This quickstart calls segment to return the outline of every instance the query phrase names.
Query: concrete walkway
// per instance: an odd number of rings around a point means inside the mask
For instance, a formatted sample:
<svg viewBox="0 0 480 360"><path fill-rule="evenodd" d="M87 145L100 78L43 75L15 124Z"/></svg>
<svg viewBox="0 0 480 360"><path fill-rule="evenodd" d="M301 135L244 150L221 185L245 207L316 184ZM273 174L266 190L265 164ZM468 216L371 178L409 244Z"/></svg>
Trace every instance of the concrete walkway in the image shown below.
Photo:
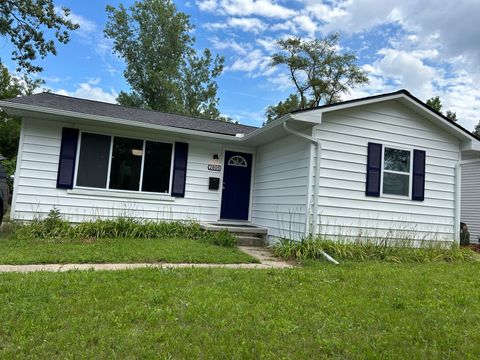
<svg viewBox="0 0 480 360"><path fill-rule="evenodd" d="M111 271L144 268L157 268L166 269L189 268L216 268L239 269L280 269L293 268L294 266L272 256L268 249L255 247L239 247L240 250L250 255L259 259L261 263L257 264L248 263L246 264L226 264L184 263L132 263L82 264L49 264L15 265L0 265L0 273L14 272L23 273L43 271L50 272L62 272L76 270L94 270L98 271L107 270Z"/></svg>

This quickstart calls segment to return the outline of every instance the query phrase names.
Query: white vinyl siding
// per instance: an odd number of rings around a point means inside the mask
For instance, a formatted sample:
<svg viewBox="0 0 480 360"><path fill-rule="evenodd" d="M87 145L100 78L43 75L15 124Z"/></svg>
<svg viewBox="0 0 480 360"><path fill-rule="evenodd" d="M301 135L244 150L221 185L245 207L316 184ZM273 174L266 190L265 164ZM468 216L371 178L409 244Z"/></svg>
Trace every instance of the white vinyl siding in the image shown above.
<svg viewBox="0 0 480 360"><path fill-rule="evenodd" d="M252 222L257 225L267 227L271 237L300 239L305 233L305 220L307 195L309 180L310 152L310 144L302 138L291 135L275 141L257 149L254 176Z"/></svg>
<svg viewBox="0 0 480 360"><path fill-rule="evenodd" d="M323 114L322 123L315 128L315 135L322 142L322 153L320 175L319 214L319 233L328 237L353 237L451 241L455 239L454 221L455 215L455 167L459 158L459 141L431 123L394 101L390 101L347 110ZM379 197L369 197L365 196L367 153L368 142L381 143L383 146L426 150L425 198L424 202L412 201L410 197L406 198L383 195Z"/></svg>
<svg viewBox="0 0 480 360"><path fill-rule="evenodd" d="M80 189L66 190L56 188L56 184L62 127L70 127L72 125L40 120L24 119L23 143L20 156L20 165L17 175L16 200L13 217L20 220L28 220L46 216L55 205L67 219L73 222L79 222L96 218L109 218L121 216L130 216L147 219L162 220L193 219L204 222L218 221L220 198L220 190L216 191L208 190L209 176L221 177L221 173L207 170L207 165L213 155L223 153L221 144L193 141L185 139L166 138L160 134L140 132L139 133L111 131L111 135L124 136L128 134L146 139L171 142L180 141L189 143L185 198L176 198L161 194L136 193L101 189L84 190ZM88 127L85 131L104 133L109 129L98 127Z"/></svg>
<svg viewBox="0 0 480 360"><path fill-rule="evenodd" d="M470 234L470 242L480 242L480 162L474 162L472 163L467 163L462 165L461 170L461 179L462 183L461 196L461 221L467 224Z"/></svg>

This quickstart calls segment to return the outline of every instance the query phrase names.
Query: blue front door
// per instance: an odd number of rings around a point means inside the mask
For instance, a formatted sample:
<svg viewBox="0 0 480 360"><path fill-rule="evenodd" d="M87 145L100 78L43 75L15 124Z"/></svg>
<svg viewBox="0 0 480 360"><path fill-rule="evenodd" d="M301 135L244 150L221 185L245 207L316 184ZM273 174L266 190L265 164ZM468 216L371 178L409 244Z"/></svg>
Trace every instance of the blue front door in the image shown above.
<svg viewBox="0 0 480 360"><path fill-rule="evenodd" d="M252 154L228 151L225 152L224 166L223 185L221 210L220 219L248 220L251 182Z"/></svg>

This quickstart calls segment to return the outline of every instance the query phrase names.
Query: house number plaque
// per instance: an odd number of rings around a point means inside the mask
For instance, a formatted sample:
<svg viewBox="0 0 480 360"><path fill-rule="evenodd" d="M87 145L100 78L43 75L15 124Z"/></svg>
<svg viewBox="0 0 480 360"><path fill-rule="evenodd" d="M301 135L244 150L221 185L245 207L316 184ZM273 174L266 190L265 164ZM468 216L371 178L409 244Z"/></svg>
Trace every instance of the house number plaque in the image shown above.
<svg viewBox="0 0 480 360"><path fill-rule="evenodd" d="M212 164L208 164L208 170L213 171L221 171L221 165Z"/></svg>

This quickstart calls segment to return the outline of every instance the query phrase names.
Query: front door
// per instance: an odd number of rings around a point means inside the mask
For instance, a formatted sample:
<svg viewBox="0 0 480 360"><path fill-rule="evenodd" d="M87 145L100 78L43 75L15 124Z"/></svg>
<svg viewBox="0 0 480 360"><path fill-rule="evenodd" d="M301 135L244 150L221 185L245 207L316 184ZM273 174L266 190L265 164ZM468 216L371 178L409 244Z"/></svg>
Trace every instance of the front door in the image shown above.
<svg viewBox="0 0 480 360"><path fill-rule="evenodd" d="M248 220L249 214L249 208L251 180L252 154L228 151L226 151L224 161L223 187L222 196L221 213L220 215L221 219L244 220Z"/></svg>

